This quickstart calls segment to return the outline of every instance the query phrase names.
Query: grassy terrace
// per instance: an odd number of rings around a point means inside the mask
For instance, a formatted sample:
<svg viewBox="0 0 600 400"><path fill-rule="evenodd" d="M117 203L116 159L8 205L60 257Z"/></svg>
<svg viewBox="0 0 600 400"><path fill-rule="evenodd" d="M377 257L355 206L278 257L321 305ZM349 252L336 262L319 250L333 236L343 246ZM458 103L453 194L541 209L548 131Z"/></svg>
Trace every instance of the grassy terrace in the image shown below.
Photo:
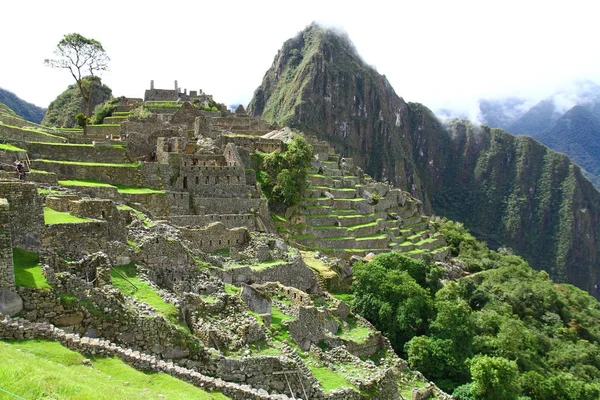
<svg viewBox="0 0 600 400"><path fill-rule="evenodd" d="M82 218L75 216L71 215L70 213L57 211L52 209L48 207L44 207L44 220L46 225L61 224L79 223L90 222L97 222L97 220L86 218Z"/></svg>
<svg viewBox="0 0 600 400"><path fill-rule="evenodd" d="M25 127L19 127L7 124L0 122L0 125L10 128L19 129L19 130L31 132L39 134L46 136L53 137L60 139L66 139L61 136L54 135L44 131L40 129L29 128Z"/></svg>
<svg viewBox="0 0 600 400"><path fill-rule="evenodd" d="M61 147L59 146L73 147L87 147L108 148L125 148L125 146L120 144L114 144L110 146L94 146L93 144L79 143L66 143L44 142L39 142L33 141L29 143L44 145L54 146Z"/></svg>
<svg viewBox="0 0 600 400"><path fill-rule="evenodd" d="M358 343L364 343L372 332L369 328L358 326L356 321L352 318L348 318L347 321L350 329L344 329L338 332L337 336L344 339L352 341Z"/></svg>
<svg viewBox="0 0 600 400"><path fill-rule="evenodd" d="M13 259L15 278L15 283L17 287L23 287L41 289L50 288L50 287L46 279L42 273L41 267L38 256L36 253L26 251L18 248L13 248Z"/></svg>
<svg viewBox="0 0 600 400"><path fill-rule="evenodd" d="M152 307L167 320L173 324L184 330L189 331L188 326L181 322L179 317L180 313L176 306L167 302L146 282L139 278L135 265L126 265L122 266L116 266L111 271L112 284L123 293L129 295L138 301L146 303ZM122 277L127 277L127 280Z"/></svg>
<svg viewBox="0 0 600 400"><path fill-rule="evenodd" d="M0 144L0 150L9 151L21 151L26 152L26 150L10 144Z"/></svg>
<svg viewBox="0 0 600 400"><path fill-rule="evenodd" d="M160 190L148 188L144 188L134 187L119 185L114 185L98 181L92 180L61 180L57 182L63 186L95 187L109 187L116 188L119 193L130 194L163 194L166 192L164 190Z"/></svg>
<svg viewBox="0 0 600 400"><path fill-rule="evenodd" d="M31 162L40 162L61 164L70 165L90 166L111 167L136 168L142 164L138 162L134 163L106 163L86 162L66 161L62 161L42 159L36 159Z"/></svg>
<svg viewBox="0 0 600 400"><path fill-rule="evenodd" d="M117 358L111 358L95 356L91 358L93 368L81 363L85 357L64 347L60 343L44 340L8 340L0 342L0 388L28 400L52 399L71 400L97 400L120 399L159 399L163 398L174 399L222 400L229 398L219 393L210 393L163 373L154 373L137 371ZM12 399L17 398L2 394L1 399Z"/></svg>

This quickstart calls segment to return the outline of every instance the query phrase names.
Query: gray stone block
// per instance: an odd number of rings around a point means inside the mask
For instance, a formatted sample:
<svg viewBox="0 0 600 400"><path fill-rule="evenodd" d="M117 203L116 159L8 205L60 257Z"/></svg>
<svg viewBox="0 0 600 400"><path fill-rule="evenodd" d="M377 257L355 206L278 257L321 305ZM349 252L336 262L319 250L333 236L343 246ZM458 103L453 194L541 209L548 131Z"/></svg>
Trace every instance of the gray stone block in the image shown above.
<svg viewBox="0 0 600 400"><path fill-rule="evenodd" d="M23 300L18 294L11 290L7 289L0 289L0 314L5 315L13 316L19 313L23 310Z"/></svg>

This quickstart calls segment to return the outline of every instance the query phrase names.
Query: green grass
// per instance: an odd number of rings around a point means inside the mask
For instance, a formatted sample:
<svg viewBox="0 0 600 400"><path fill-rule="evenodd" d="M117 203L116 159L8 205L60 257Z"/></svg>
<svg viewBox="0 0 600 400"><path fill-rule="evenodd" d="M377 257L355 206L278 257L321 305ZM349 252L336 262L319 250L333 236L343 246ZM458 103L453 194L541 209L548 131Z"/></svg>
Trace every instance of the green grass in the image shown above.
<svg viewBox="0 0 600 400"><path fill-rule="evenodd" d="M46 225L76 223L93 222L97 220L86 218L82 218L74 216L66 212L62 212L54 210L48 207L44 207L44 220Z"/></svg>
<svg viewBox="0 0 600 400"><path fill-rule="evenodd" d="M111 274L113 285L123 293L129 295L138 301L146 303L152 307L167 320L173 324L189 332L189 328L179 320L180 313L176 306L167 302L147 283L138 277L136 269L134 265L125 265L123 266L116 266L113 268L126 277L128 281L134 284L137 288L135 288L120 275L115 271L111 269Z"/></svg>
<svg viewBox="0 0 600 400"><path fill-rule="evenodd" d="M148 188L129 187L125 186L117 185L118 191L119 193L130 194L164 194L165 192L164 190L160 190Z"/></svg>
<svg viewBox="0 0 600 400"><path fill-rule="evenodd" d="M387 234L376 234L372 235L359 237L356 237L357 242L358 241L376 239L383 239L387 238Z"/></svg>
<svg viewBox="0 0 600 400"><path fill-rule="evenodd" d="M127 205L119 205L118 204L117 209L122 210L127 210L133 212L143 223L146 227L150 227L154 225L154 222L149 219L146 215L139 211Z"/></svg>
<svg viewBox="0 0 600 400"><path fill-rule="evenodd" d="M334 271L327 265L319 259L314 258L314 252L300 251L303 260L306 265L312 269L316 271L324 278L334 278L338 274Z"/></svg>
<svg viewBox="0 0 600 400"><path fill-rule="evenodd" d="M280 260L276 260L274 261L270 261L264 262L254 265L249 265L249 266L252 270L257 271L263 270L269 268L280 265L285 265L287 261Z"/></svg>
<svg viewBox="0 0 600 400"><path fill-rule="evenodd" d="M43 340L0 341L0 388L29 400L53 399L70 400L148 399L181 399L220 400L229 398L219 393L209 393L201 389L163 373L153 373L137 371L116 358L98 357L91 357L93 368L82 364L83 356L64 347L60 343ZM13 399L4 394L0 398Z"/></svg>
<svg viewBox="0 0 600 400"><path fill-rule="evenodd" d="M87 162L65 161L50 160L44 159L31 160L35 162L53 163L69 165L91 166L110 167L136 168L142 164L138 162L134 163L107 163Z"/></svg>
<svg viewBox="0 0 600 400"><path fill-rule="evenodd" d="M331 295L337 299L345 302L349 304L353 303L355 297L353 293L335 292L330 292Z"/></svg>
<svg viewBox="0 0 600 400"><path fill-rule="evenodd" d="M13 261L15 277L15 283L17 287L22 287L42 289L50 288L50 286L42 273L41 267L39 263L39 259L36 253L26 251L18 248L13 248Z"/></svg>
<svg viewBox="0 0 600 400"><path fill-rule="evenodd" d="M63 186L70 186L91 187L116 187L116 186L106 183L93 180L59 180L58 183Z"/></svg>
<svg viewBox="0 0 600 400"><path fill-rule="evenodd" d="M294 318L285 314L276 307L272 305L271 314L271 330L273 334L273 338L279 341L287 340L292 346L293 342L289 334L288 330L282 323L286 321L290 321L294 319Z"/></svg>
<svg viewBox="0 0 600 400"><path fill-rule="evenodd" d="M355 342L360 344L365 342L372 331L368 328L362 327L357 325L355 318L348 318L346 322L349 324L350 329L345 329L340 332L337 336L341 338Z"/></svg>
<svg viewBox="0 0 600 400"><path fill-rule="evenodd" d="M236 295L240 293L241 289L238 287L231 284L224 283L225 291L225 292L232 295Z"/></svg>
<svg viewBox="0 0 600 400"><path fill-rule="evenodd" d="M332 371L325 367L309 366L309 368L316 379L320 382L322 387L325 392L328 392L341 387L345 387L352 388L358 390L350 381L340 374Z"/></svg>
<svg viewBox="0 0 600 400"><path fill-rule="evenodd" d="M26 150L15 146L10 144L0 144L0 150L11 151L19 151L26 152Z"/></svg>

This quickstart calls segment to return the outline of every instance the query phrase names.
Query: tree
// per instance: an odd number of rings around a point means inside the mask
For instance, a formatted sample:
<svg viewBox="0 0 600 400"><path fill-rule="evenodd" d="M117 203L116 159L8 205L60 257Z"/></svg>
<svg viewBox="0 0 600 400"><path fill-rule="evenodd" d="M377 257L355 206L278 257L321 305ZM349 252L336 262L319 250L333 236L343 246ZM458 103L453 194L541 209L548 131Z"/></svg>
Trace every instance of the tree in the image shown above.
<svg viewBox="0 0 600 400"><path fill-rule="evenodd" d="M306 141L302 135L296 134L292 137L292 141L288 143L284 152L277 150L265 156L263 162L262 166L265 172L265 183L264 188L269 194L270 199L289 206L296 204L301 198L306 185L308 169L310 165L312 157L312 146Z"/></svg>
<svg viewBox="0 0 600 400"><path fill-rule="evenodd" d="M516 400L519 396L521 389L519 377L519 371L516 363L501 357L477 356L472 361L470 369L473 381L472 393L482 399L489 400Z"/></svg>
<svg viewBox="0 0 600 400"><path fill-rule="evenodd" d="M107 71L109 59L101 43L94 39L87 38L77 33L66 34L58 44L55 51L56 59L45 59L44 63L53 68L64 69L68 69L72 76L75 80L85 103L85 108L84 115L89 118L93 86L93 80L87 79L89 71L89 76L94 77L96 72Z"/></svg>

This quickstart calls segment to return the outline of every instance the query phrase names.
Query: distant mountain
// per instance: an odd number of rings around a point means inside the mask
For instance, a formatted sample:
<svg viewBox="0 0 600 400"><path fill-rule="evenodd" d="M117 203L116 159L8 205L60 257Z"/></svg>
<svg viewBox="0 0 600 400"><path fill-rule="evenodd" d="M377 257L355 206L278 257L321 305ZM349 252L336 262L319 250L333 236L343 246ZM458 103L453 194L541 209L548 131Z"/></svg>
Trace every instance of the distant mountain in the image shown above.
<svg viewBox="0 0 600 400"><path fill-rule="evenodd" d="M557 120L554 125L535 137L536 139L553 149L566 154L575 162L584 169L586 175L598 189L600 186L600 118L589 108L581 106L575 106Z"/></svg>
<svg viewBox="0 0 600 400"><path fill-rule="evenodd" d="M522 116L506 126L506 130L514 134L518 134L529 135L534 137L550 127L559 119L561 115L552 99L547 99L538 103L522 115ZM484 122L487 124L490 122L486 121Z"/></svg>
<svg viewBox="0 0 600 400"><path fill-rule="evenodd" d="M6 105L18 115L27 120L39 124L42 120L46 111L46 109L25 101L10 91L0 88L0 102Z"/></svg>
<svg viewBox="0 0 600 400"><path fill-rule="evenodd" d="M85 108L85 103L77 85L71 85L53 101L51 102L45 115L42 121L43 125L55 127L70 128L74 127L76 123L74 118L76 114L84 112ZM112 90L107 86L101 83L100 79L95 77L92 95L91 105L90 109L93 111L96 106L104 103L112 97Z"/></svg>
<svg viewBox="0 0 600 400"><path fill-rule="evenodd" d="M375 179L387 181L410 192L423 201L425 209L461 222L492 246L509 246L539 269L546 269L557 281L571 282L591 292L600 278L600 194L567 157L551 150L529 137L515 137L501 130L476 126L466 121L454 120L447 124L440 122L429 109L419 103L407 103L397 95L387 79L365 63L357 53L348 37L313 24L283 45L256 91L248 109L249 113L263 116L268 122L290 126L328 141L343 157L350 157Z"/></svg>
<svg viewBox="0 0 600 400"><path fill-rule="evenodd" d="M505 99L483 99L479 100L480 121L486 125L507 130L511 124L522 116L527 112L526 105L526 101L523 99L514 97L510 97ZM464 118L459 112L452 116L458 118ZM445 109L445 114L435 113L439 115L448 115L448 113Z"/></svg>

